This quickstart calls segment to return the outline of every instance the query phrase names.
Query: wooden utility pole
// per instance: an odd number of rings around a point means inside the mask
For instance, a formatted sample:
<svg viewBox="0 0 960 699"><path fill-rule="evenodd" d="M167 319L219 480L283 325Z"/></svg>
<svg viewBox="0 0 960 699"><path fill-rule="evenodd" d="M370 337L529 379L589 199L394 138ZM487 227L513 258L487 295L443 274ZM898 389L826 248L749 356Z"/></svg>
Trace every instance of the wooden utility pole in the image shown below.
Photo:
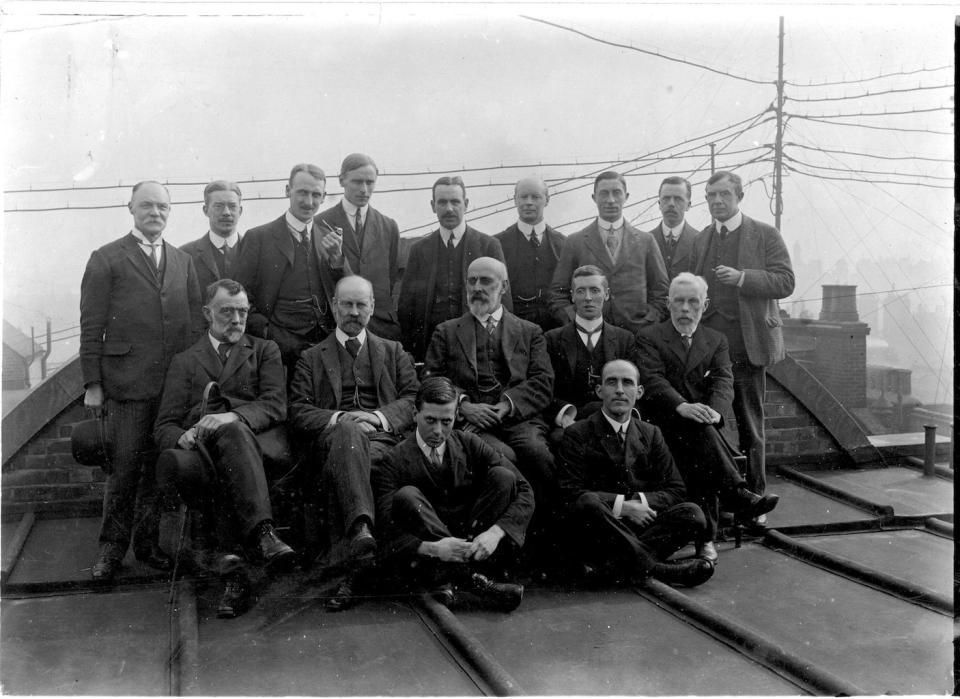
<svg viewBox="0 0 960 699"><path fill-rule="evenodd" d="M784 80L783 76L784 62L784 19L782 15L779 19L779 51L776 110L776 130L775 153L773 180L775 227L780 231L781 217L783 208L782 193L782 164L783 130Z"/></svg>

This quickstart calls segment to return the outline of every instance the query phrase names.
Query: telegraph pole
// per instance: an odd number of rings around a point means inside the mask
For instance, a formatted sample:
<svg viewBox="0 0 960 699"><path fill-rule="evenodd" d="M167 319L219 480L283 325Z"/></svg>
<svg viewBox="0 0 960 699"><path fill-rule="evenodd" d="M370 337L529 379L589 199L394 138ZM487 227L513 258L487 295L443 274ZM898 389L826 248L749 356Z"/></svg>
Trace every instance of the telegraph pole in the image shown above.
<svg viewBox="0 0 960 699"><path fill-rule="evenodd" d="M782 193L782 165L783 129L784 80L783 76L784 62L784 19L782 15L779 19L779 51L776 110L776 131L775 154L773 180L775 227L780 231L781 217L783 208Z"/></svg>

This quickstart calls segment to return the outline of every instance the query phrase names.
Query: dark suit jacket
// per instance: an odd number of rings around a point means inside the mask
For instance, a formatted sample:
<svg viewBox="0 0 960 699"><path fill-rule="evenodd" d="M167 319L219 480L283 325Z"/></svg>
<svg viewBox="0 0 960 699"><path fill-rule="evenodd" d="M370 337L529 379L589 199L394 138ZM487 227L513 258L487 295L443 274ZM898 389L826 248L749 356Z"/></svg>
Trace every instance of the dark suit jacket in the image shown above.
<svg viewBox="0 0 960 699"><path fill-rule="evenodd" d="M590 264L598 266L606 274L610 290L610 298L604 309L604 317L608 322L633 332L646 325L658 322L666 316L666 301L669 282L660 252L652 236L625 223L623 239L616 264L611 262L608 250L599 232L597 221L580 231L570 235L566 242L556 269L552 286L552 307L559 318L566 322L573 318L574 309L570 295L572 275L577 267Z"/></svg>
<svg viewBox="0 0 960 699"><path fill-rule="evenodd" d="M588 418L576 422L565 430L556 463L559 482L565 501L572 505L583 493L596 492L603 502L612 508L617 495L643 492L651 508L658 511L680 503L685 496L685 486L659 428L631 417L624 449L614 431L602 413L598 411Z"/></svg>
<svg viewBox="0 0 960 699"><path fill-rule="evenodd" d="M244 236L244 241L237 265L236 280L245 287L251 307L246 331L259 337L266 337L269 322L277 300L282 279L292 267L294 259L294 241L283 215L277 220L248 230ZM318 300L326 306L327 331L335 326L330 308L336 282L343 276L350 274L349 263L345 260L342 267L332 268L317 239L324 233L314 228L311 237L314 253L318 261L324 297Z"/></svg>
<svg viewBox="0 0 960 699"><path fill-rule="evenodd" d="M422 358L431 339L428 333L427 323L432 311L436 284L436 261L441 241L439 230L435 230L411 247L403 277L398 302L398 309L404 347L418 359ZM468 226L460 243L464 248L461 276L465 278L470 263L480 257L492 257L502 261L504 257L499 241ZM512 300L506 295L503 304L508 309L512 309ZM466 307L466 288L464 288L464 307Z"/></svg>
<svg viewBox="0 0 960 699"><path fill-rule="evenodd" d="M577 419L583 419L600 409L601 402L594 392L585 396L581 390L583 378L576 375L576 358L578 346L582 346L582 342L573 323L567 323L564 327L549 330L545 335L548 353L554 373L554 397L544 416L549 425L553 425L559 411L567 404L573 404L578 408ZM616 358L636 362L636 340L632 333L605 322L601 334L601 341L605 357L609 360Z"/></svg>
<svg viewBox="0 0 960 699"><path fill-rule="evenodd" d="M521 245L529 247L529 243L520 231L518 225L515 223L493 237L500 242L508 272L508 276L511 281L511 292L513 292L513 281L529 274L530 270L521 269L518 250ZM566 238L547 224L541 245L547 252L548 266L551 275L555 268L565 243ZM544 290L545 294L543 302L545 308L549 306L549 297L548 290Z"/></svg>
<svg viewBox="0 0 960 699"><path fill-rule="evenodd" d="M496 523L517 546L524 544L526 529L534 510L534 497L532 488L516 468L498 452L476 435L454 430L447 441L443 466L452 470L452 486L448 489L435 482L426 465L414 433L391 451L372 476L374 491L377 502L377 522L389 531L391 553L413 554L422 541L412 535L401 532L391 521L392 497L401 488L408 485L416 486L434 506L438 514L458 508L468 508L475 502L488 470L498 466L510 470L516 478L517 495Z"/></svg>
<svg viewBox="0 0 960 699"><path fill-rule="evenodd" d="M335 333L331 334L322 341L304 351L298 361L291 386L290 406L291 424L295 429L308 434L319 434L328 424L333 414L338 411L342 395L341 380L341 368ZM388 420L392 433L400 435L413 424L414 401L419 385L414 366L399 342L379 338L368 330L366 342L374 375L373 381L377 388L380 410Z"/></svg>
<svg viewBox="0 0 960 699"><path fill-rule="evenodd" d="M222 401L212 403L210 412L235 412L254 433L261 433L285 421L287 413L284 374L279 350L275 342L244 335L231 351L226 365L222 365L206 334L192 346L175 357L168 371L154 432L159 449L176 448L179 437L202 417L201 406L204 388L211 380L219 383Z"/></svg>
<svg viewBox="0 0 960 699"><path fill-rule="evenodd" d="M194 266L189 256L165 241L163 251L166 266L162 283L158 282L151 265L131 233L96 250L90 256L81 283L80 318L80 358L84 384L101 383L106 398L118 400L149 400L159 398L166 370L174 355L184 349L202 332L203 324L199 287Z"/></svg>
<svg viewBox="0 0 960 699"><path fill-rule="evenodd" d="M642 400L645 415L652 421L662 426L671 421L686 421L676 414L676 407L683 403L704 403L725 417L730 414L733 397L733 375L726 336L701 324L694 333L688 353L679 334L669 320L642 330L637 336L641 383L645 390Z"/></svg>
<svg viewBox="0 0 960 699"><path fill-rule="evenodd" d="M668 280L672 280L679 273L692 271L694 265L693 250L693 244L700 232L686 222L677 241L676 248L672 259L668 262L668 254L666 240L662 223L650 232L657 243L666 267Z"/></svg>
<svg viewBox="0 0 960 699"><path fill-rule="evenodd" d="M343 251L352 273L362 276L372 283L374 289L375 309L367 329L383 338L400 340L400 326L393 299L394 286L399 279L398 263L399 231L397 223L368 205L367 216L364 225L364 245L361 253L353 227L342 205L338 204L316 215L315 222L324 221L333 227L340 227L343 232Z"/></svg>
<svg viewBox="0 0 960 699"><path fill-rule="evenodd" d="M209 234L205 233L202 238L192 241L181 246L180 249L191 256L198 277L201 299L202 300L207 288L211 283L220 279L220 274L216 258L223 255L210 243ZM242 248L242 236L237 244L237 256L235 260L239 261L239 253Z"/></svg>
<svg viewBox="0 0 960 699"><path fill-rule="evenodd" d="M517 421L528 420L542 413L552 396L554 377L542 331L534 324L516 317L505 309L501 321L501 347L510 370L510 380L500 396L509 396L515 410L509 417ZM424 368L424 376L435 374L445 376L463 390L475 388L478 380L477 373L475 318L468 312L458 318L444 322L437 327L427 352Z"/></svg>
<svg viewBox="0 0 960 699"><path fill-rule="evenodd" d="M788 296L794 291L795 279L788 251L781 236L775 228L752 219L744 215L740 231L740 241L738 251L740 269L746 274L743 284L739 289L740 326L750 363L756 366L769 366L783 359L785 355L781 326L782 326L777 300ZM711 262L706 259L710 241L716 230L712 223L698 235L694 245L695 274L702 275Z"/></svg>

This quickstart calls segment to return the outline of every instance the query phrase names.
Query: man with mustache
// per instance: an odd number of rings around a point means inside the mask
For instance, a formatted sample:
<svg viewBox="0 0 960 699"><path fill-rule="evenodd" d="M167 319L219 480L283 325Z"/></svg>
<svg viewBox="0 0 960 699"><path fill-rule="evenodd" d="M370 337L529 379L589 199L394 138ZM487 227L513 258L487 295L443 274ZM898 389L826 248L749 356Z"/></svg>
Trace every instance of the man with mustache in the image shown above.
<svg viewBox="0 0 960 699"><path fill-rule="evenodd" d="M689 271L693 265L692 250L694 241L700 232L685 222L685 213L690 209L691 195L691 186L688 180L681 177L672 176L664 179L661 184L658 195L658 203L662 216L662 222L651 233L658 245L667 271L668 280L672 280L679 273Z"/></svg>
<svg viewBox="0 0 960 699"><path fill-rule="evenodd" d="M243 560L235 551L250 551L255 560L273 570L287 570L295 564L295 552L276 535L264 463L277 430L282 430L287 413L285 386L279 350L274 342L244 334L250 305L242 285L224 278L207 286L203 310L209 332L190 348L175 357L166 376L162 400L153 432L158 446L163 451L158 462L158 479L167 491L177 491L184 500L200 512L205 525L219 524L222 547L235 550L220 557L217 570L224 582L224 592L217 609L218 617L231 618L245 611L251 589ZM215 381L218 389L211 394L207 386ZM195 456L201 448L205 453L202 459Z"/></svg>
<svg viewBox="0 0 960 699"><path fill-rule="evenodd" d="M724 334L729 342L734 381L733 411L736 417L740 450L747 455L747 486L753 492L763 494L766 487L764 413L766 368L785 357L778 299L788 297L794 290L795 280L789 253L779 232L774 228L746 216L738 209L744 195L741 178L728 171L718 171L707 180L706 196L713 222L699 234L693 249L694 273L706 279L711 305L704 313L702 324ZM757 524L765 523L765 515L759 515Z"/></svg>
<svg viewBox="0 0 960 699"><path fill-rule="evenodd" d="M355 589L358 572L372 562L378 546L373 536L375 507L370 479L387 453L396 445L413 422L413 400L419 384L412 361L398 341L382 339L366 328L375 310L374 286L364 278L353 274L338 281L333 301L337 326L335 332L303 353L295 371L290 394L290 424L311 443L307 458L313 478L306 488L318 491L324 499L329 549L326 561L332 565L344 565L349 572L327 604L330 610L344 609L356 602Z"/></svg>
<svg viewBox="0 0 960 699"><path fill-rule="evenodd" d="M614 359L635 359L636 343L634 334L603 321L602 313L604 304L610 295L606 277L598 267L586 264L573 272L571 296L576 310L573 323L548 331L545 335L549 357L555 374L553 399L545 413L545 418L552 427L550 442L558 447L564 430L577 420L586 418L598 410L601 404L596 392L602 366Z"/></svg>
<svg viewBox="0 0 960 699"><path fill-rule="evenodd" d="M399 277L398 267L399 231L397 223L371 206L370 201L376 186L379 172L376 164L370 156L360 153L353 153L345 156L340 169L339 180L343 190L341 202L317 215L316 222L322 226L324 222L333 228L343 230L343 251L352 272L370 280L374 286L375 310L368 329L383 339L400 340L400 328L392 294Z"/></svg>
<svg viewBox="0 0 960 699"><path fill-rule="evenodd" d="M496 571L511 567L524 543L526 530L534 509L534 498L529 484L510 462L476 435L454 429L459 394L450 380L440 375L425 378L415 398L416 431L388 455L374 477L379 523L385 535L384 561L392 564L403 578L416 577L444 606L455 606L460 590L476 594L484 605L500 611L513 611L521 602L524 586L495 581Z"/></svg>
<svg viewBox="0 0 960 699"><path fill-rule="evenodd" d="M473 261L468 268L465 283L469 301L469 310L458 318L444 322L437 327L427 351L424 369L425 375L439 375L448 377L463 395L460 405L461 428L479 435L511 460L533 487L541 523L554 498L553 458L547 443L548 428L541 415L552 397L554 377L542 331L535 325L517 317L503 307L501 300L509 292L505 265L498 259L482 257Z"/></svg>
<svg viewBox="0 0 960 699"><path fill-rule="evenodd" d="M313 223L325 195L326 180L323 170L313 164L301 163L292 168L285 192L289 202L288 210L277 220L251 229L246 232L235 278L247 289L251 306L248 327L250 334L275 341L280 349L289 386L298 357L303 350L327 336L334 326L331 303L335 282L351 271L343 255L341 233Z"/></svg>
<svg viewBox="0 0 960 699"><path fill-rule="evenodd" d="M593 197L598 213L597 219L585 228L568 237L555 271L552 286L552 307L558 319L565 323L572 319L575 311L570 294L570 284L575 268L588 264L598 266L607 277L611 296L605 304L604 317L609 323L635 333L642 327L659 322L666 314L667 273L658 247L650 234L633 228L626 222L623 211L629 197L624 176L614 171L606 171L595 177Z"/></svg>
<svg viewBox="0 0 960 699"><path fill-rule="evenodd" d="M398 301L398 313L403 333L402 338L404 348L411 353L418 362L423 360L434 330L440 323L463 314L468 304L464 282L468 266L478 257L492 257L502 261L503 254L499 241L468 226L463 218L469 204L463 180L459 177L443 176L434 183L431 206L438 219L440 227L413 245L410 249ZM503 303L509 308L513 307L509 294Z"/></svg>
<svg viewBox="0 0 960 699"><path fill-rule="evenodd" d="M236 183L223 180L216 180L205 186L203 194L204 198L203 212L210 222L208 233L201 238L183 245L180 249L192 256L201 291L205 291L211 283L223 278L232 279L236 269L240 248L241 238L237 230L239 220L243 210L241 190Z"/></svg>
<svg viewBox="0 0 960 699"><path fill-rule="evenodd" d="M702 556L716 563L718 556L714 542L717 533L718 495L722 496L727 509L738 512L745 518L756 517L773 510L779 498L775 494L757 495L749 490L733 459L733 454L721 433L725 416L729 416L733 394L733 377L726 338L722 334L700 324L701 317L708 306L707 285L703 278L684 272L673 279L669 292L669 320L641 331L638 336L641 380L646 388L643 402L646 418L661 429L682 474L691 500L700 506L706 518L707 526L703 541L697 542Z"/></svg>
<svg viewBox="0 0 960 699"><path fill-rule="evenodd" d="M519 180L515 185L514 200L518 215L518 221L494 237L501 243L507 268L514 313L519 317L534 323L545 331L558 326L558 321L549 308L551 280L566 238L544 222L544 209L549 202L549 191L541 178L530 177Z"/></svg>

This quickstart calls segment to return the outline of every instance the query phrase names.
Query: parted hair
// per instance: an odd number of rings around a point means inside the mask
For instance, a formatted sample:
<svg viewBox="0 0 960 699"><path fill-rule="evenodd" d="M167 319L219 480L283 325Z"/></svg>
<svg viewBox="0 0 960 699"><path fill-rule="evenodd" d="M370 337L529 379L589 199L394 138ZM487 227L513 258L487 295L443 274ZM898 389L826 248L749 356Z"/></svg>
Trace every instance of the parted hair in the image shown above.
<svg viewBox="0 0 960 699"><path fill-rule="evenodd" d="M308 163L301 163L294 166L291 170L288 182L288 184L292 183L297 173L302 172L306 172L311 176L323 182L326 182L326 177L324 171L318 166Z"/></svg>
<svg viewBox="0 0 960 699"><path fill-rule="evenodd" d="M213 282L206 287L204 295L204 305L209 305L221 288L227 291L230 296L235 296L241 293L246 293L244 287L238 282L231 279L223 278Z"/></svg>
<svg viewBox="0 0 960 699"><path fill-rule="evenodd" d="M616 179L621 183L625 191L627 191L627 184L625 178L621 173L614 171L605 171L596 176L594 183L593 190L595 193L600 181Z"/></svg>
<svg viewBox="0 0 960 699"><path fill-rule="evenodd" d="M418 410L422 409L423 405L426 403L437 405L443 405L457 401L459 397L459 393L451 380L443 376L436 375L425 378L421 383L415 398L415 405Z"/></svg>
<svg viewBox="0 0 960 699"><path fill-rule="evenodd" d="M345 157L341 165L339 176L341 178L351 171L368 165L372 167L379 176L379 171L377 165L371 157L362 153L351 153Z"/></svg>
<svg viewBox="0 0 960 699"><path fill-rule="evenodd" d="M720 170L709 177L706 184L714 184L725 178L729 179L734 188L734 191L737 196L742 198L743 192L742 179L733 172Z"/></svg>
<svg viewBox="0 0 960 699"><path fill-rule="evenodd" d="M219 191L228 191L236 193L239 199L242 199L242 193L239 187L235 182L223 180L214 180L205 186L203 191L204 203L205 205L209 204L210 195Z"/></svg>
<svg viewBox="0 0 960 699"><path fill-rule="evenodd" d="M464 182L460 176L442 176L435 181L432 188L432 197L435 198L435 192L437 187L442 185L451 186L455 185L461 188L464 197L466 200L466 190Z"/></svg>

